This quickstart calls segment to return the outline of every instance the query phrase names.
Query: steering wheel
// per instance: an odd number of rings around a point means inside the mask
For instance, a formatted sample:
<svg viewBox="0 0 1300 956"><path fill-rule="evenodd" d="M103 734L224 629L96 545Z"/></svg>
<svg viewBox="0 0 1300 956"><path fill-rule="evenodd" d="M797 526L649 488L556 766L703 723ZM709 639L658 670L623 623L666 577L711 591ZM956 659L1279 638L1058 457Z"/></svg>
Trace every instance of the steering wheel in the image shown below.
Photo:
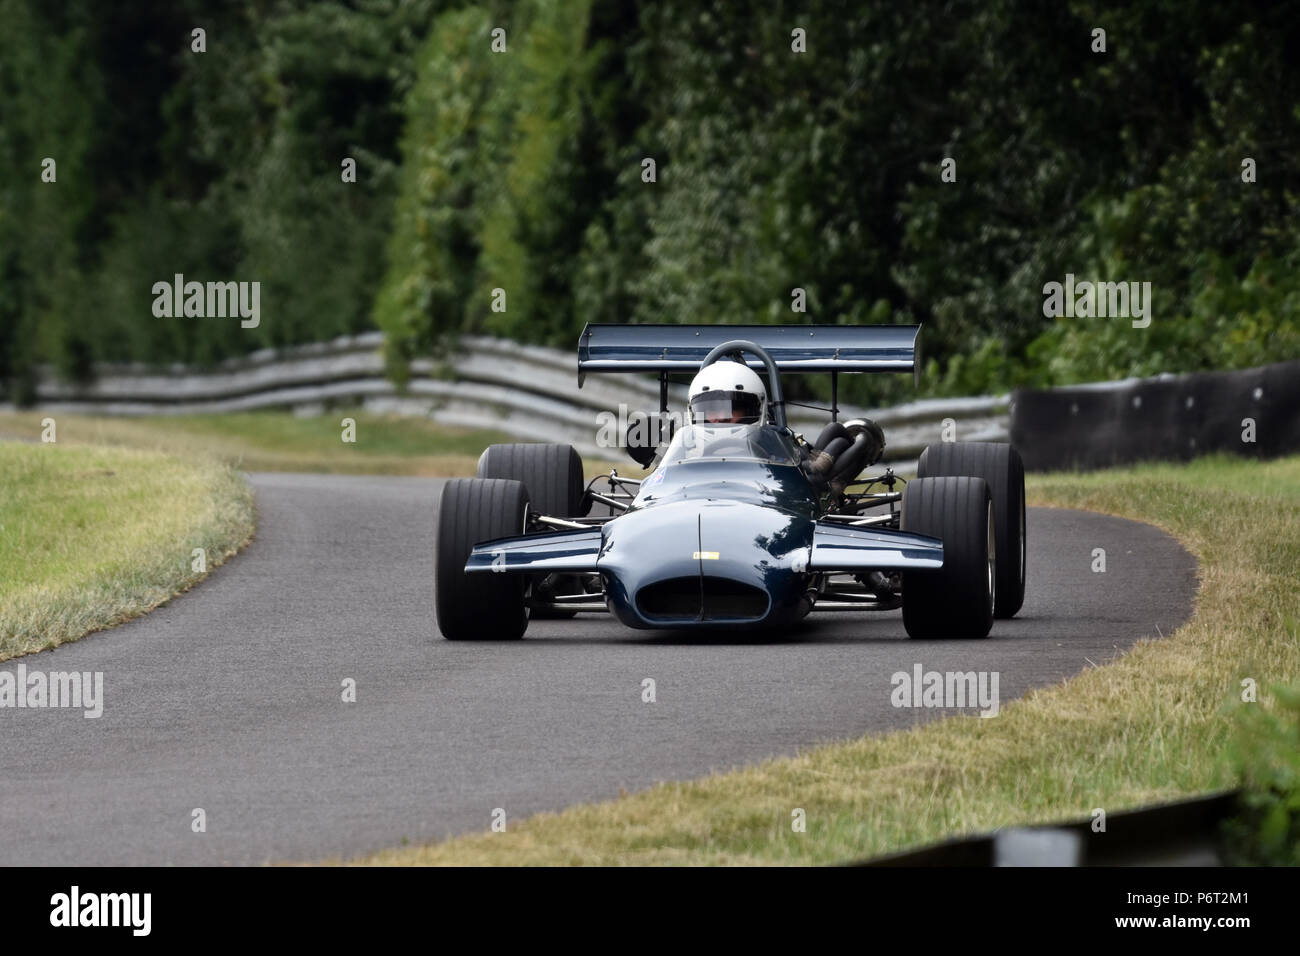
<svg viewBox="0 0 1300 956"><path fill-rule="evenodd" d="M708 353L700 366L701 370L724 358L733 357L745 363L744 354L747 352L759 358L767 370L769 382L769 403L774 424L783 430L787 427L782 388L776 363L765 349L750 340L730 340L717 346Z"/></svg>

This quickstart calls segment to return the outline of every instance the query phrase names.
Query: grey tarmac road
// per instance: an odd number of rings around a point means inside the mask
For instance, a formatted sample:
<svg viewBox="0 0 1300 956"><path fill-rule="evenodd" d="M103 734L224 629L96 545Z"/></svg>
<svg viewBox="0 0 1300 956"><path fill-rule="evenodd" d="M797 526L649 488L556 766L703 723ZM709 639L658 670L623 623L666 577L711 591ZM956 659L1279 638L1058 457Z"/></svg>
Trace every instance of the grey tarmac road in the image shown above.
<svg viewBox="0 0 1300 956"><path fill-rule="evenodd" d="M2 670L102 671L105 703L97 720L69 710L0 709L0 864L246 864L343 856L487 828L494 808L505 808L510 819L785 754L818 742L902 728L942 713L891 706L891 674L921 664L927 670L998 671L1002 702L1106 661L1142 637L1168 634L1189 616L1196 584L1196 561L1172 539L1151 526L1075 511L1034 509L1029 512L1029 590L1021 616L997 624L986 642L917 642L906 639L899 612L826 615L785 636L757 639L738 632L707 638L629 630L600 614L533 624L523 642L502 645L449 643L436 636L431 586L438 480L429 479L269 474L252 476L261 513L257 538L247 550L189 593L133 622L58 649L1 664ZM657 704L641 703L641 680L656 680ZM1106 549L1107 573L1091 572L1092 550ZM356 680L356 703L342 702L342 682ZM197 808L206 816L206 833L191 830Z"/></svg>

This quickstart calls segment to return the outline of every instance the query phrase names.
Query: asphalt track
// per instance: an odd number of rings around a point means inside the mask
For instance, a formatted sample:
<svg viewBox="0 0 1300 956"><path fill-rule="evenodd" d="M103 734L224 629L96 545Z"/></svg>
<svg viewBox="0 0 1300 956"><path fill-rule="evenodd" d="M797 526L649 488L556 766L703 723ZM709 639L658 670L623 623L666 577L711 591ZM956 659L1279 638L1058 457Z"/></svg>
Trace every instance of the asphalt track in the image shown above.
<svg viewBox="0 0 1300 956"><path fill-rule="evenodd" d="M438 480L277 474L253 476L261 517L255 543L194 590L134 622L56 650L0 664L0 670L103 671L103 716L87 720L79 710L0 709L0 864L244 864L341 856L488 828L494 808L505 808L508 820L786 753L823 741L899 728L951 712L891 706L891 675L899 670L998 671L1002 702L1105 662L1141 637L1168 634L1191 614L1196 562L1174 540L1150 526L1076 511L1031 509L1028 520L1030 573L1027 603L1017 619L998 622L985 642L908 641L898 612L826 615L781 638L753 638L739 632L707 637L628 630L603 615L532 624L525 640L507 645L444 642L435 632L431 583ZM642 679L656 680L657 703L642 703ZM1106 549L1107 571L1092 573L1093 548ZM356 703L342 702L342 683L356 680ZM206 833L191 830L195 807L206 812Z"/></svg>

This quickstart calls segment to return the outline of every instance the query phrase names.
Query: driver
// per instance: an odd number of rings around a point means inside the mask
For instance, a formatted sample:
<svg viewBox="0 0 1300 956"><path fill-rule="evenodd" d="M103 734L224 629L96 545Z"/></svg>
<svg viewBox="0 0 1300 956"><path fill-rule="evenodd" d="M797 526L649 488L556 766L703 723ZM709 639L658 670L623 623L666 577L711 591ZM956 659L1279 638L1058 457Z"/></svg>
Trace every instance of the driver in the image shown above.
<svg viewBox="0 0 1300 956"><path fill-rule="evenodd" d="M750 424L764 422L766 414L767 394L761 378L745 364L729 360L713 362L696 374L689 387L689 403L690 419L693 424Z"/></svg>

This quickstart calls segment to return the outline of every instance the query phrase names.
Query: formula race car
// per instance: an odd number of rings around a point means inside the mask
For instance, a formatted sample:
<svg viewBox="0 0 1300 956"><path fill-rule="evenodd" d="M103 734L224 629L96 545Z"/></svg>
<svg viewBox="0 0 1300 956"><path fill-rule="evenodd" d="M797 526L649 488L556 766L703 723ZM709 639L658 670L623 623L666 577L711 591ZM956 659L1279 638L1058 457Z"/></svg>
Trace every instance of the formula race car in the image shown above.
<svg viewBox="0 0 1300 956"><path fill-rule="evenodd" d="M880 460L886 443L880 427L868 420L837 421L840 372L916 371L919 326L709 326L587 325L579 342L579 386L591 372L658 372L661 422L670 423L655 443L630 444L629 453L651 473L643 479L624 478L616 469L585 484L580 455L568 444L493 444L480 458L477 478L452 480L444 487L439 510L435 592L438 627L451 640L518 639L531 619L606 610L633 628L785 627L814 611L901 610L906 631L912 638L981 638L989 634L994 619L1015 616L1024 601L1026 569L1024 475L1019 453L1003 443L937 443L926 448L910 482L886 469L873 476L859 476ZM830 421L811 444L787 426L781 372L829 372L832 379ZM692 373L687 420L673 429L668 409L668 375Z"/></svg>

